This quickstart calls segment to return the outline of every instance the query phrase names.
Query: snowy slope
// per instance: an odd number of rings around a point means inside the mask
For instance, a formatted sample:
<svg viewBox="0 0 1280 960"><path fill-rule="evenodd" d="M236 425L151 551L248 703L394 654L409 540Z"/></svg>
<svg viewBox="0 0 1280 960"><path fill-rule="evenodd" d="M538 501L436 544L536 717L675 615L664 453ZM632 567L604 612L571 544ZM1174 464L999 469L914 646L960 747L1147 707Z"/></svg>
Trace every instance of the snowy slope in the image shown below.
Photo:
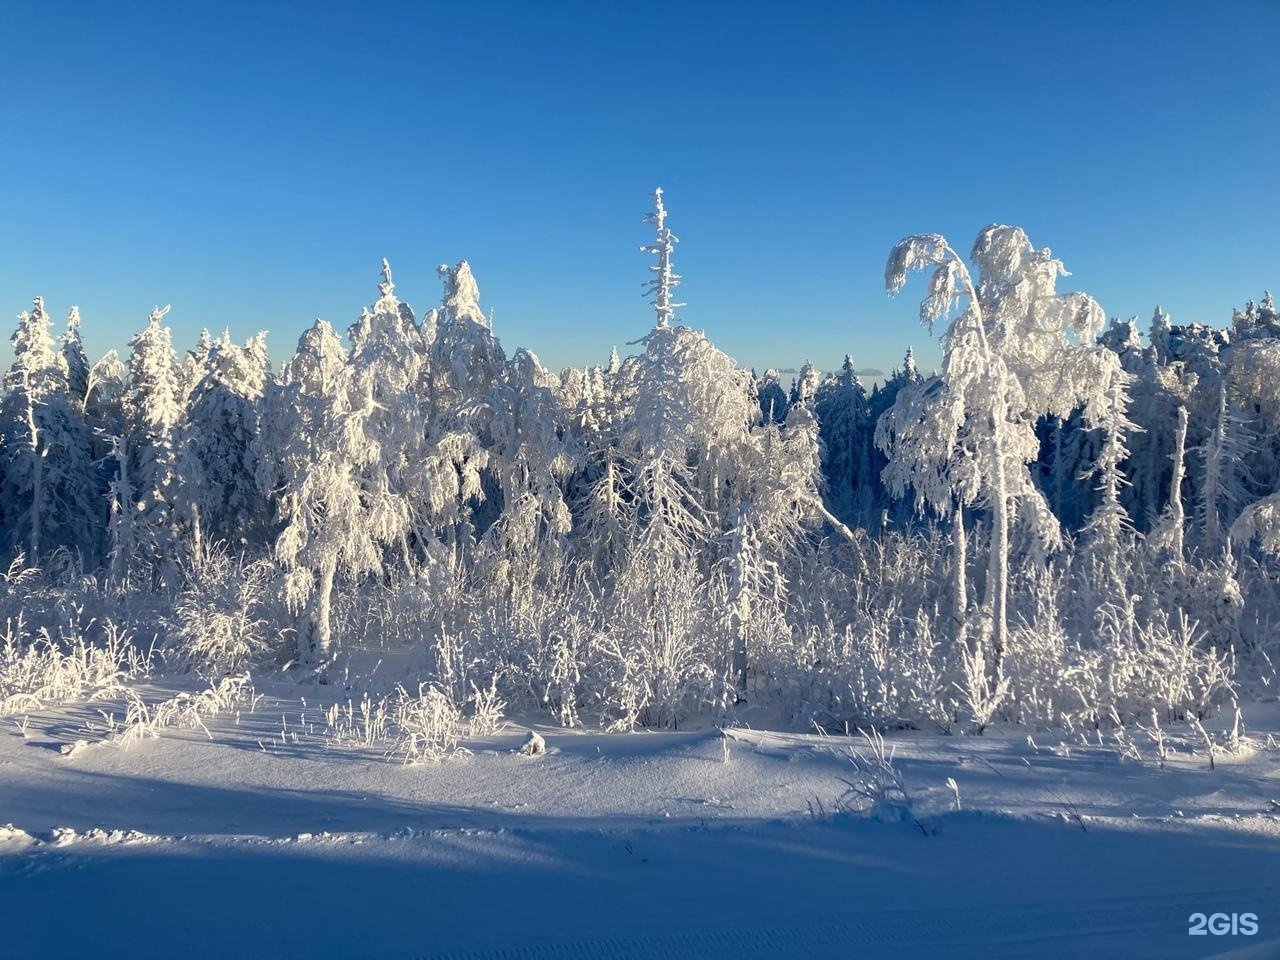
<svg viewBox="0 0 1280 960"><path fill-rule="evenodd" d="M897 766L915 799L916 824L827 815L850 770L841 739L746 730L606 735L542 728L550 753L532 758L516 755L523 727L472 745L473 755L434 765L403 767L367 750L325 747L298 722L306 708L283 686L248 714L210 726L214 739L183 731L125 750L99 744L66 756L57 747L78 737L95 712L87 706L33 716L24 739L14 725L0 737L0 824L0 891L5 957L167 956L324 957L1203 957L1249 947L1249 956L1280 956L1280 810L1280 752L1266 744L1280 717L1254 710L1253 746L1209 769L1205 756L1177 751L1162 770L1153 757L1121 761L1116 749L1021 736L950 738L905 735L894 740ZM1255 937L1188 937L1188 915L1197 912L1255 912L1261 929Z"/></svg>

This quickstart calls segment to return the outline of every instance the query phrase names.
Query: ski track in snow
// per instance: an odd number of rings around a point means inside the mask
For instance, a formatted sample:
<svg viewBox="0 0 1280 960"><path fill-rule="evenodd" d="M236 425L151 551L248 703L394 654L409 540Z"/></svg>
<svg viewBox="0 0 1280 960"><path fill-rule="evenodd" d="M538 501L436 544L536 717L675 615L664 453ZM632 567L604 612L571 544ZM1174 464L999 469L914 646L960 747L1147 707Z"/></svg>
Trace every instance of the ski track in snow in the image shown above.
<svg viewBox="0 0 1280 960"><path fill-rule="evenodd" d="M174 731L125 751L99 744L66 756L58 748L82 737L95 708L71 707L31 717L31 739L0 733L0 893L1 957L343 957L460 960L553 960L690 957L1020 957L1280 957L1280 783L1280 751L1262 744L1280 715L1267 705L1250 713L1255 746L1208 769L1205 756L1176 752L1167 763L1120 761L1117 751L1042 733L965 738L903 734L891 738L921 825L809 814L820 803L829 812L848 772L844 739L733 729L726 746L715 730L609 736L539 726L549 753L518 757L525 726L470 745L473 755L434 765L402 766L372 750L324 747L305 733L294 743L281 719L301 711L295 694L279 686L237 722L220 716L210 732ZM1257 937L1188 937L1191 912L1256 912ZM962 809L955 813L948 777L959 785ZM59 919L75 903L75 922Z"/></svg>

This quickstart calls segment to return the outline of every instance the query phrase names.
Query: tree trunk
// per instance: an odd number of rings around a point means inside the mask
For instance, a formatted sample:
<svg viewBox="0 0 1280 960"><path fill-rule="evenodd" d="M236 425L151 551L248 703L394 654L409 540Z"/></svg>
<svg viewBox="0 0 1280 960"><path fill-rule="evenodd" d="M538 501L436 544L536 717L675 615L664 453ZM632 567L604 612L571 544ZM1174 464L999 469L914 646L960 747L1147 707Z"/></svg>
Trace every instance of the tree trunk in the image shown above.
<svg viewBox="0 0 1280 960"><path fill-rule="evenodd" d="M1008 550L1008 495L1004 456L1003 432L1006 428L1007 413L1005 400L1002 395L992 419L991 520L992 527L988 564L988 589L990 609L993 652L993 669L997 680L1002 676L1003 660L1007 630Z"/></svg>
<svg viewBox="0 0 1280 960"><path fill-rule="evenodd" d="M963 504L957 504L953 531L954 547L954 576L953 597L954 605L953 614L956 624L957 638L963 641L965 633L968 605L967 578L967 534L964 524Z"/></svg>
<svg viewBox="0 0 1280 960"><path fill-rule="evenodd" d="M31 386L28 378L27 391L27 418L33 462L33 476L32 505L30 515L31 526L30 537L31 561L36 562L40 552L40 536L42 521L44 494L43 462L44 454L40 449L38 428L35 417L35 404L31 394Z"/></svg>
<svg viewBox="0 0 1280 960"><path fill-rule="evenodd" d="M740 702L746 701L748 688L748 658L746 628L747 621L741 610L734 618L734 641L733 668L738 698ZM743 606L747 605L744 598Z"/></svg>
<svg viewBox="0 0 1280 960"><path fill-rule="evenodd" d="M299 632L299 657L303 663L314 666L324 663L331 649L331 601L336 565L333 561L326 561L321 568L318 580L307 607Z"/></svg>
<svg viewBox="0 0 1280 960"><path fill-rule="evenodd" d="M1054 439L1054 456L1052 468L1053 490L1053 509L1055 514L1061 522L1063 516L1064 492L1064 475L1066 471L1064 450L1065 434L1062 417L1058 417L1055 424Z"/></svg>
<svg viewBox="0 0 1280 960"><path fill-rule="evenodd" d="M200 519L199 507L193 504L191 508L192 532L192 543L193 559L198 567L203 561L203 544L202 531Z"/></svg>
<svg viewBox="0 0 1280 960"><path fill-rule="evenodd" d="M1189 415L1187 407L1179 404L1177 415L1177 425L1175 433L1175 444L1169 502L1172 552L1175 559L1179 561L1183 560L1184 516L1182 490L1185 467L1185 446L1188 427Z"/></svg>
<svg viewBox="0 0 1280 960"><path fill-rule="evenodd" d="M1211 440L1206 451L1205 472L1203 490L1201 545L1206 555L1217 551L1220 529L1218 510L1224 472L1226 468L1226 436L1228 416L1225 385L1220 388L1218 414Z"/></svg>
<svg viewBox="0 0 1280 960"><path fill-rule="evenodd" d="M741 505L732 530L730 599L732 604L731 617L733 645L731 670L735 678L739 700L746 701L749 663L747 644L748 625L752 616L752 580L751 567L757 559L752 556L754 541L749 509Z"/></svg>
<svg viewBox="0 0 1280 960"><path fill-rule="evenodd" d="M117 463L118 475L116 479L115 494L112 500L111 545L111 581L120 587L126 583L129 560L134 550L132 497L128 474L127 440L121 436L116 443L113 454Z"/></svg>

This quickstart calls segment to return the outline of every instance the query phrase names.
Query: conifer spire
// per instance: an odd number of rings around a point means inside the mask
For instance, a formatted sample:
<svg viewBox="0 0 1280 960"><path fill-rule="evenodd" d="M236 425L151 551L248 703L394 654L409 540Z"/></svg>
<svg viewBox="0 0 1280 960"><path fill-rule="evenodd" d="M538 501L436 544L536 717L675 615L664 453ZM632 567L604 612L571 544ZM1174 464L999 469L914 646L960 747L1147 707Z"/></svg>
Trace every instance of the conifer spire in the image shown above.
<svg viewBox="0 0 1280 960"><path fill-rule="evenodd" d="M639 247L642 252L653 254L658 260L649 269L655 276L644 284L644 296L652 298L656 316L655 329L666 329L675 318L675 310L686 304L673 302L671 295L675 287L679 285L681 277L673 271L672 254L679 240L666 225L667 212L663 202L663 190L658 186L652 195L654 199L654 210L646 216L644 222L654 224L656 228L655 243Z"/></svg>

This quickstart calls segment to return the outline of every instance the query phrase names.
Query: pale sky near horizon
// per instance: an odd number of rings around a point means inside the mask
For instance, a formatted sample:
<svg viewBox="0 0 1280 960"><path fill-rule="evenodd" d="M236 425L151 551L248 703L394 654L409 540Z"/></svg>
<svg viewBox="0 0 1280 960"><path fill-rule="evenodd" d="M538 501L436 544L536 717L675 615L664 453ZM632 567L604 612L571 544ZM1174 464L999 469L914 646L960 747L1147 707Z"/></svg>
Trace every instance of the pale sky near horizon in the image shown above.
<svg viewBox="0 0 1280 960"><path fill-rule="evenodd" d="M0 93L7 228L0 236L0 308L11 317L42 293L58 321L78 302L91 353L124 345L155 304L171 303L176 345L189 346L202 326L242 338L267 328L275 358L285 357L316 315L344 329L375 296L380 257L391 259L400 293L421 312L439 298L435 264L469 258L507 351L529 345L551 368L595 362L646 333L653 315L641 297L649 190L662 184L676 235L682 316L746 366L837 366L847 351L859 367L892 368L910 343L928 367L937 348L915 319L922 279L890 301L882 289L887 251L908 232L943 232L963 251L987 222L1017 222L1073 272L1062 288L1089 290L1111 315L1148 317L1159 302L1179 321L1229 323L1231 309L1279 284L1280 86L1275 73L1280 3L866 4L653 3L281 4L268 2L95 4L11 0L0 5L0 31L12 52Z"/></svg>

